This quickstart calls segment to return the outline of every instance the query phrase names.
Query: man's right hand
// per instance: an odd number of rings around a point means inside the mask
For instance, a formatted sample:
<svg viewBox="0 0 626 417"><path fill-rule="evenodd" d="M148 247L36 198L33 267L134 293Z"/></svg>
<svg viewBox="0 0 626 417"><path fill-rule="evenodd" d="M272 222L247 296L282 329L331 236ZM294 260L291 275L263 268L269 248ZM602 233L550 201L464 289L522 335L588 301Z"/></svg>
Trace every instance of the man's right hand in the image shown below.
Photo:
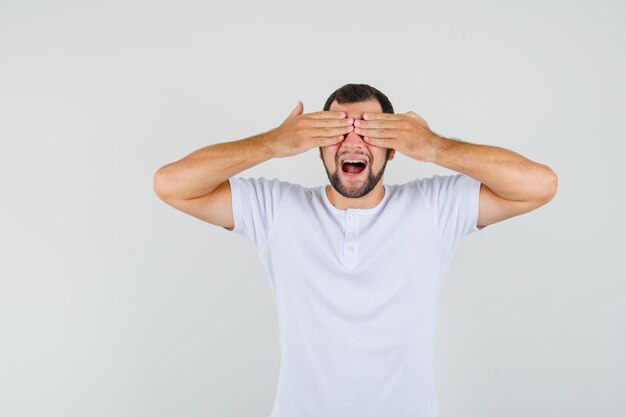
<svg viewBox="0 0 626 417"><path fill-rule="evenodd" d="M299 100L297 106L279 126L271 131L270 139L275 150L275 157L279 158L293 156L317 147L330 146L341 142L346 134L353 130L353 118L346 118L345 112L320 111L303 115L303 103Z"/></svg>

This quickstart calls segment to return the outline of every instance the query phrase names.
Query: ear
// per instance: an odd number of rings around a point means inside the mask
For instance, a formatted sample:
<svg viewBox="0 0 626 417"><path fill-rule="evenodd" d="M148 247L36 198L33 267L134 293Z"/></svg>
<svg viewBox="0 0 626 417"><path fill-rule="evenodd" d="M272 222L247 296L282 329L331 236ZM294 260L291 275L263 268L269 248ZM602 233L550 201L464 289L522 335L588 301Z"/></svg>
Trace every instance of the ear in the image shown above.
<svg viewBox="0 0 626 417"><path fill-rule="evenodd" d="M392 151L390 153L388 160L392 160L394 158L396 150L394 149L392 149Z"/></svg>

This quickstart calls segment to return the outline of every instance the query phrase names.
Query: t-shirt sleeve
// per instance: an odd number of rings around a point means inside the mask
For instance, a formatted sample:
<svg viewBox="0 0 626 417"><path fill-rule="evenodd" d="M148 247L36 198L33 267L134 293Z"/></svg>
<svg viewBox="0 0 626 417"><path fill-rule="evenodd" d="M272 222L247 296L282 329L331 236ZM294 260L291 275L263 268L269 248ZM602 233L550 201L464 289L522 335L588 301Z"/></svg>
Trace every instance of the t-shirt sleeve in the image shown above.
<svg viewBox="0 0 626 417"><path fill-rule="evenodd" d="M258 250L263 249L271 234L278 209L288 187L289 183L277 179L232 177L229 180L231 190L234 225L232 231L240 234L250 239Z"/></svg>
<svg viewBox="0 0 626 417"><path fill-rule="evenodd" d="M469 176L461 174L447 176L435 175L429 178L424 178L418 181L419 186L434 219L435 226L445 247L451 252L460 240L465 236L473 232L484 230L486 227L478 228L477 225L481 182Z"/></svg>

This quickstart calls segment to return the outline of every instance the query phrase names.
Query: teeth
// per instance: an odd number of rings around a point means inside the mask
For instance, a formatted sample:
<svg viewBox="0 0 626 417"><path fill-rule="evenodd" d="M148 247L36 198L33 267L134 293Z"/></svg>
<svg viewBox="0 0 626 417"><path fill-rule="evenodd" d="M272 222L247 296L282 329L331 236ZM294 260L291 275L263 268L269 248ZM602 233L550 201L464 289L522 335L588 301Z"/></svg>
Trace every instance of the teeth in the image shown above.
<svg viewBox="0 0 626 417"><path fill-rule="evenodd" d="M345 160L341 163L348 163L346 162L353 163L359 163L366 164L366 161L362 160Z"/></svg>

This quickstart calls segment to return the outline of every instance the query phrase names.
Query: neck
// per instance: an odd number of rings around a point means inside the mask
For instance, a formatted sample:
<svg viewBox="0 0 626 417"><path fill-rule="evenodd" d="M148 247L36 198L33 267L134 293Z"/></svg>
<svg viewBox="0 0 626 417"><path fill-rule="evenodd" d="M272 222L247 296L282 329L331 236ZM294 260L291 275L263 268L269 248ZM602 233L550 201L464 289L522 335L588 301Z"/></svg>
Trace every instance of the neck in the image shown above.
<svg viewBox="0 0 626 417"><path fill-rule="evenodd" d="M338 209L342 210L359 208L357 209L368 209L376 207L381 202L384 197L385 192L381 177L381 180L370 193L358 198L348 198L339 193L330 185L325 186L325 191L331 204Z"/></svg>

